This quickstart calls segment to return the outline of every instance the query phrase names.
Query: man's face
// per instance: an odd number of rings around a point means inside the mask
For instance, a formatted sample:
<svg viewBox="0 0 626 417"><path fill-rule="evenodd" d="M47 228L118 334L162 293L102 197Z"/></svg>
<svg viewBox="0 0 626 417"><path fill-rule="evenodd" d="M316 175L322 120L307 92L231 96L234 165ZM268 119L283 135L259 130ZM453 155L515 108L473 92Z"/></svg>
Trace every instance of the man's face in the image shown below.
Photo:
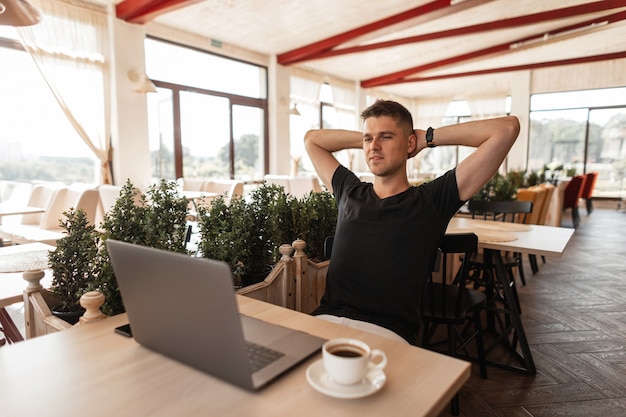
<svg viewBox="0 0 626 417"><path fill-rule="evenodd" d="M374 175L383 176L397 174L399 170L405 170L407 157L409 150L409 141L401 127L399 127L394 119L388 116L382 116L378 117L370 117L364 121L363 142L363 148L367 164Z"/></svg>

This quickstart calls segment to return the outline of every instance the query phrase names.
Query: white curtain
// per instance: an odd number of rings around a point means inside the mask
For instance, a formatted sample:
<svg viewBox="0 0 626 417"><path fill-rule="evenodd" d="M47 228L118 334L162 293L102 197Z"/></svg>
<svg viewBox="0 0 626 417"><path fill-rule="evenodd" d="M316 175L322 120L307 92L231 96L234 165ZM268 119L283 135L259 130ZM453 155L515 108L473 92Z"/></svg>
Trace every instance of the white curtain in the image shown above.
<svg viewBox="0 0 626 417"><path fill-rule="evenodd" d="M477 120L498 117L506 115L506 97L484 97L482 98L469 98L466 100L471 110L472 120Z"/></svg>
<svg viewBox="0 0 626 417"><path fill-rule="evenodd" d="M59 105L76 131L101 163L100 183L112 183L110 136L110 121L109 104L110 100L107 61L109 48L107 34L107 19L106 10L90 5L78 6L75 2L69 3L56 0L32 0L31 4L43 13L43 21L36 25L18 28L22 43L32 57Z"/></svg>

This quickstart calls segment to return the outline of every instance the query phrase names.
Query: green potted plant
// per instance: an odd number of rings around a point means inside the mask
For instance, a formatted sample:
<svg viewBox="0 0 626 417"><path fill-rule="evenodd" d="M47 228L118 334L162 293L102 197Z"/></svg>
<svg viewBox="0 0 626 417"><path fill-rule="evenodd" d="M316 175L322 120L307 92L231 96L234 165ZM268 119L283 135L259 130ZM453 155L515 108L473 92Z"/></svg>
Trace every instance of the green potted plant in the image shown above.
<svg viewBox="0 0 626 417"><path fill-rule="evenodd" d="M497 173L482 187L476 192L472 199L476 200L491 201L509 201L515 199L517 189L511 179L498 173Z"/></svg>
<svg viewBox="0 0 626 417"><path fill-rule="evenodd" d="M311 193L300 200L285 192L282 186L265 183L254 190L245 198L235 198L227 205L221 196L213 200L210 207L200 207L198 221L200 232L200 239L198 247L201 256L226 262L230 265L233 272L235 286L244 286L256 280L248 281L247 276L254 275L257 282L265 277L280 257L278 250L281 244L290 243L299 238L307 241L306 254L312 259L322 259L324 239L334 233L337 215L335 201L331 194L327 192Z"/></svg>
<svg viewBox="0 0 626 417"><path fill-rule="evenodd" d="M145 195L140 193L129 180L125 184L113 208L106 214L99 231L90 225L85 212L81 210L76 211L72 209L65 214L67 220L61 221L61 226L67 234L57 242L57 248L49 253L49 261L53 274L51 289L57 300L58 306L52 310L71 311L78 311L77 321L83 311L79 304L79 297L88 290L99 290L106 298L101 310L105 315L115 315L125 311L105 242L109 238L171 251L186 253L187 212L188 200L178 195L176 183L163 180L150 187Z"/></svg>
<svg viewBox="0 0 626 417"><path fill-rule="evenodd" d="M65 219L60 220L60 226L65 230L66 235L57 241L57 246L54 250L49 252L48 258L50 267L53 273L50 289L56 299L56 305L51 308L52 313L63 319L71 324L75 324L84 311L79 302L81 295L93 288L97 278L98 270L96 261L100 245L100 235L89 222L85 211L81 209L77 211L72 208L64 213Z"/></svg>
<svg viewBox="0 0 626 417"><path fill-rule="evenodd" d="M105 216L101 226L103 233L102 240L113 239L155 248L182 253L186 253L187 209L189 200L178 195L176 182L163 180L149 187L146 194L141 194L128 179L115 204ZM102 244L94 262L98 269L96 283L97 289L104 294L106 300L101 310L108 315L118 314L125 311L117 283L106 246Z"/></svg>

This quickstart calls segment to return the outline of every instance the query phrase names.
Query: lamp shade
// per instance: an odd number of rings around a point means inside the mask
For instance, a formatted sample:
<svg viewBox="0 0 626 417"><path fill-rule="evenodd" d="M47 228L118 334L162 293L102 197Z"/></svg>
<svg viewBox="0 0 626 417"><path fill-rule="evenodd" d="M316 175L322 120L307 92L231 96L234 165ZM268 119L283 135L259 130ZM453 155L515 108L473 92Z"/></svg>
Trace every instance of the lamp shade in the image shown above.
<svg viewBox="0 0 626 417"><path fill-rule="evenodd" d="M0 0L0 25L17 26L28 26L36 24L40 22L42 17L39 11L25 1L21 0Z"/></svg>

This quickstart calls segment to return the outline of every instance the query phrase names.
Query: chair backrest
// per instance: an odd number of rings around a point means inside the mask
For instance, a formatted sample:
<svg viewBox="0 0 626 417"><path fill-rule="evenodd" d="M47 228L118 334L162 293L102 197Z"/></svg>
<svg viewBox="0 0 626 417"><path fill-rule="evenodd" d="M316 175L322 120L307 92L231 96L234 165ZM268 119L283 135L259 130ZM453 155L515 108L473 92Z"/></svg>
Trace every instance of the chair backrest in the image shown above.
<svg viewBox="0 0 626 417"><path fill-rule="evenodd" d="M539 218L545 204L547 204L546 199L547 190L545 188L538 186L532 186L528 188L521 188L517 190L517 200L522 201L528 201L532 202L532 211L527 216L525 220L525 224L538 224Z"/></svg>
<svg viewBox="0 0 626 417"><path fill-rule="evenodd" d="M548 215L556 187L556 186L550 183L544 183L539 186L546 190L544 199L544 203L540 211L539 216L537 223L539 225L545 225L548 217Z"/></svg>
<svg viewBox="0 0 626 417"><path fill-rule="evenodd" d="M33 186L27 203L28 206L36 207L46 209L48 206L55 191L60 188L58 185L52 185L38 184ZM43 213L38 213L34 214L27 214L22 216L21 220L21 224L39 225L44 217Z"/></svg>
<svg viewBox="0 0 626 417"><path fill-rule="evenodd" d="M297 198L303 197L313 192L322 192L321 187L319 181L316 177L312 176L292 176L288 178L289 190L288 192L293 196Z"/></svg>
<svg viewBox="0 0 626 417"><path fill-rule="evenodd" d="M84 210L91 224L94 224L98 203L98 190L94 188L90 189L71 187L70 188L64 187L56 191L50 201L40 223L40 228L46 230L58 231L62 230L59 224L61 220L65 219L64 213L71 208Z"/></svg>
<svg viewBox="0 0 626 417"><path fill-rule="evenodd" d="M573 177L566 186L564 191L563 202L563 210L570 208L578 207L578 202L581 197L583 188L584 187L585 177L582 175L577 175Z"/></svg>
<svg viewBox="0 0 626 417"><path fill-rule="evenodd" d="M177 182L182 185L182 189L188 191L202 191L203 184L206 182L206 179L178 178Z"/></svg>
<svg viewBox="0 0 626 417"><path fill-rule="evenodd" d="M430 285L433 281L433 274L431 274L423 295L422 314L432 316L449 317L451 313L456 317L462 317L463 301L463 296L469 271L470 258L477 252L478 244L478 236L473 233L462 233L458 234L445 234L439 246L439 253L432 270L440 273L441 278L436 285ZM448 269L455 266L460 258L460 265L454 274L449 274ZM445 279L452 275L453 279ZM429 297L434 302L428 302ZM438 298L440 302L435 302Z"/></svg>
<svg viewBox="0 0 626 417"><path fill-rule="evenodd" d="M481 217L485 220L500 220L504 222L514 222L525 223L529 213L531 213L533 204L531 201L519 201L515 200L509 201L495 201L469 200L468 204L468 208L473 218Z"/></svg>
<svg viewBox="0 0 626 417"><path fill-rule="evenodd" d="M216 193L220 195L224 195L226 204L227 204L234 198L243 196L243 191L244 185L242 181L234 180L208 180L203 183L200 191Z"/></svg>
<svg viewBox="0 0 626 417"><path fill-rule="evenodd" d="M598 176L598 172L591 172L586 174L585 175L585 180L582 189L581 194L581 198L588 199L592 198L592 196Z"/></svg>
<svg viewBox="0 0 626 417"><path fill-rule="evenodd" d="M270 184L272 184L284 187L284 189L286 193L290 193L289 175L266 174L264 177L264 182Z"/></svg>

